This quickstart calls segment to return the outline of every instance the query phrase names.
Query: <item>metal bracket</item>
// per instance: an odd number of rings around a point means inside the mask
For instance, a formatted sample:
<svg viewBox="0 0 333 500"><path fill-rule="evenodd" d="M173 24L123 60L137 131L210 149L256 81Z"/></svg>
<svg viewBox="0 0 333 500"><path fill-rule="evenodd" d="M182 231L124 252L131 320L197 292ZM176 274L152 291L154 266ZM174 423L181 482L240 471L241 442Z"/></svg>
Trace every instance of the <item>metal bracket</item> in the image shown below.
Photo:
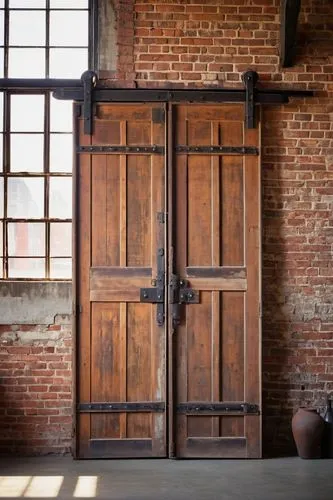
<svg viewBox="0 0 333 500"><path fill-rule="evenodd" d="M93 129L92 125L93 121L92 118L93 88L95 87L97 80L97 75L92 71L86 71L82 74L81 79L83 84L84 106L83 104L84 124L84 133L91 136Z"/></svg>
<svg viewBox="0 0 333 500"><path fill-rule="evenodd" d="M180 289L179 290L179 298L178 300L180 304L192 304L199 303L199 292L192 289L188 287L188 281L183 279L182 278L179 282Z"/></svg>
<svg viewBox="0 0 333 500"><path fill-rule="evenodd" d="M165 297L165 266L164 249L159 247L157 255L157 277L154 281L156 287L152 288L140 288L140 302L147 303L157 303L157 314L156 318L158 326L163 326L165 318L165 303L164 305Z"/></svg>
<svg viewBox="0 0 333 500"><path fill-rule="evenodd" d="M242 76L243 81L245 85L246 98L245 105L245 127L251 129L255 128L255 95L256 91L255 86L258 80L258 74L254 71L246 71Z"/></svg>

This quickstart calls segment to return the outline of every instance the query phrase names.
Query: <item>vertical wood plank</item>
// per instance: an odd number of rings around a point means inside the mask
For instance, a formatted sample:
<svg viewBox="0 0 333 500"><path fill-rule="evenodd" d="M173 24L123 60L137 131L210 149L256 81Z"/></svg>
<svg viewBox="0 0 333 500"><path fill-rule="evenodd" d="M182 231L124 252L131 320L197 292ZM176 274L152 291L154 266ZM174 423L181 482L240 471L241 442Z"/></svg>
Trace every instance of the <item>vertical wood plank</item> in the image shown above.
<svg viewBox="0 0 333 500"><path fill-rule="evenodd" d="M91 360L93 368L91 378L91 395L92 401L98 402L103 401L120 401L120 351L121 347L120 342L120 325L119 304L115 303L94 303L92 306L92 328L93 334L91 340ZM91 414L91 438L102 438L109 437L119 438L119 414Z"/></svg>
<svg viewBox="0 0 333 500"><path fill-rule="evenodd" d="M127 159L126 155L121 155L120 158L120 266L124 268L127 264ZM121 129L121 143L126 146L126 122L125 120L121 122L120 131Z"/></svg>
<svg viewBox="0 0 333 500"><path fill-rule="evenodd" d="M126 239L122 240L124 235L120 236L121 225L125 224L123 219L120 223L121 206L120 197L121 195L126 197L126 193L121 193L120 189L123 189L123 182L126 181L126 159L124 156L114 155L106 155L106 239L106 266L120 266L120 246L126 250ZM122 169L125 179L120 179L120 172ZM121 158L125 165L120 165ZM122 214L122 218L124 219L124 214Z"/></svg>
<svg viewBox="0 0 333 500"><path fill-rule="evenodd" d="M120 155L120 183L119 190L120 212L120 228L119 233L120 239L119 243L120 267L127 267L127 159L126 155ZM120 337L121 347L120 351L121 361L121 375L120 379L121 387L121 401L127 401L127 303L120 303ZM120 414L120 438L127 438L127 413ZM123 119L120 123L120 142L123 146L127 144L127 121Z"/></svg>
<svg viewBox="0 0 333 500"><path fill-rule="evenodd" d="M128 198L127 209L127 265L132 266L149 267L151 263L151 240L152 236L151 231L151 198L152 194L151 189L151 173L150 156L137 155L129 155L127 159L127 194Z"/></svg>
<svg viewBox="0 0 333 500"><path fill-rule="evenodd" d="M92 236L91 242L92 246L92 266L105 265L106 263L106 258L107 252L106 245L107 225L106 227L107 217L107 184L106 155L94 155L92 158L92 210L92 222L91 226Z"/></svg>
<svg viewBox="0 0 333 500"><path fill-rule="evenodd" d="M245 181L245 239L247 276L248 288L246 295L246 304L245 308L246 320L245 365L245 396L247 401L257 403L261 409L261 321L260 317L261 287L261 193L260 158L248 156L244 158ZM261 416L251 417L246 417L247 456L260 458L262 453L261 432ZM260 148L260 127L256 129L245 131L245 138L247 145L254 145Z"/></svg>
<svg viewBox="0 0 333 500"><path fill-rule="evenodd" d="M175 262L173 272L182 278L188 260L188 155L176 155L173 151L174 157L174 161L171 166L174 175L172 188L173 192L173 219L168 222L174 225L174 238L172 242L174 249ZM182 308L181 312L181 322L174 334L175 343L172 355L173 375L176 379L174 408L178 402L188 401L187 354L188 344L186 315L187 311ZM186 113L186 107L174 106L174 120L173 124L175 128L171 131L176 144L188 144L188 123ZM187 425L187 419L186 415L177 414L176 419L176 454L182 456L186 447Z"/></svg>
<svg viewBox="0 0 333 500"><path fill-rule="evenodd" d="M212 331L212 362L211 378L212 393L211 395L212 401L219 401L221 396L221 384L223 384L221 369L220 343L221 337L220 297L220 292L216 291L212 293L212 323L211 327ZM220 267L220 243L221 239L220 208L221 203L220 194L221 183L220 172L220 156L211 156L212 168L211 183L212 199L212 219L211 223L212 227L212 266ZM218 121L211 121L211 145L219 145L220 129L220 125ZM211 422L212 426L211 435L218 437L220 434L220 417L212 417Z"/></svg>
<svg viewBox="0 0 333 500"><path fill-rule="evenodd" d="M151 160L151 216L151 258L152 276L156 277L158 272L157 263L157 253L158 249L163 249L164 255L165 266L167 266L166 231L166 222L164 223L157 217L158 213L166 213L165 200L165 156L159 155L152 155ZM166 329L167 317L163 326L158 326L156 318L157 312L157 304L151 307L151 344L152 348L151 369L151 396L153 401L166 401ZM153 442L153 450L155 455L161 455L164 451L166 447L165 422L165 415L155 413L151 413L151 423ZM165 144L165 121L154 121L154 116L152 116L151 129L151 144ZM163 113L165 119L165 106L162 107ZM165 314L166 312L166 297L165 299Z"/></svg>
<svg viewBox="0 0 333 500"><path fill-rule="evenodd" d="M127 402L127 303L123 302L119 305L120 309L120 327L119 325L120 333L120 401ZM127 438L127 417L125 412L120 415L120 438Z"/></svg>
<svg viewBox="0 0 333 500"><path fill-rule="evenodd" d="M75 222L77 229L77 247L79 251L76 256L77 267L76 294L77 304L80 308L81 312L79 316L78 323L79 349L77 354L78 366L78 380L77 389L80 402L89 402L91 399L90 389L91 385L91 355L90 332L90 316L91 318L89 291L89 273L91 262L91 157L87 155L81 155L78 160L78 170L77 174L78 188L77 211L78 218ZM88 445L90 434L90 415L78 415L78 426L79 454L84 453ZM89 145L92 137L85 135L83 129L83 120L79 120L79 143L82 145ZM85 377L80 376L81 373L85 373Z"/></svg>
<svg viewBox="0 0 333 500"><path fill-rule="evenodd" d="M166 149L167 153L166 164L166 176L167 180L166 191L166 198L168 218L167 223L167 232L166 234L168 247L167 252L168 259L167 266L167 282L170 283L176 271L176 250L177 232L176 223L174 223L174 217L177 213L176 200L176 162L174 148L174 129L176 114L176 107L169 102L167 106L166 123ZM168 420L168 456L173 459L176 455L176 448L177 444L176 440L177 420L177 416L175 410L177 395L177 376L176 361L177 357L176 332L173 323L173 305L170 304L170 294L169 287L166 287L167 304L169 304L167 317L168 321L167 328L167 388L168 412L167 416Z"/></svg>
<svg viewBox="0 0 333 500"><path fill-rule="evenodd" d="M225 156L221 158L222 163L221 182L221 194L222 198L221 211L222 235L221 258L221 265L227 266L230 265L241 266L244 262L244 241L242 236L244 230L243 177L243 157L239 156ZM221 139L223 144L234 145L238 145L243 143L243 123L238 121L221 123Z"/></svg>

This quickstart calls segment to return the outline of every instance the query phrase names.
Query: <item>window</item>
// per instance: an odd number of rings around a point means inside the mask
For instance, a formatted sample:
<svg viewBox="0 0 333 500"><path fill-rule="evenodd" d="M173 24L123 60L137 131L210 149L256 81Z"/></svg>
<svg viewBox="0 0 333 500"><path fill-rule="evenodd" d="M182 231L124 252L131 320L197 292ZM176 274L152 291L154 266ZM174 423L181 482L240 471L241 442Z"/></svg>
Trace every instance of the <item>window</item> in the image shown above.
<svg viewBox="0 0 333 500"><path fill-rule="evenodd" d="M0 92L0 279L71 279L71 250L72 182L71 178L72 160L72 103L67 101L56 101L50 91L36 89L27 91L7 90ZM79 78L88 67L89 0L0 0L0 78Z"/></svg>

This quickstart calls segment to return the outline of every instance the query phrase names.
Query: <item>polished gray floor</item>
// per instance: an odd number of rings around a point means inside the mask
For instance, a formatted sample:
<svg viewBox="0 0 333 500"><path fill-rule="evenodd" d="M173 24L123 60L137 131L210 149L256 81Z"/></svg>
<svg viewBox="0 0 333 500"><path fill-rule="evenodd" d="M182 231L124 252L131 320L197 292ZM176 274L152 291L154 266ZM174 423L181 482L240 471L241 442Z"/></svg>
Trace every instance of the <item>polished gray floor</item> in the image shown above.
<svg viewBox="0 0 333 500"><path fill-rule="evenodd" d="M38 458L1 459L0 498L56 498L60 499L95 498L130 500L247 500L333 500L333 460L304 460L297 458L291 458L256 460L190 460L186 461L158 460L116 460L74 461L69 457L44 457Z"/></svg>

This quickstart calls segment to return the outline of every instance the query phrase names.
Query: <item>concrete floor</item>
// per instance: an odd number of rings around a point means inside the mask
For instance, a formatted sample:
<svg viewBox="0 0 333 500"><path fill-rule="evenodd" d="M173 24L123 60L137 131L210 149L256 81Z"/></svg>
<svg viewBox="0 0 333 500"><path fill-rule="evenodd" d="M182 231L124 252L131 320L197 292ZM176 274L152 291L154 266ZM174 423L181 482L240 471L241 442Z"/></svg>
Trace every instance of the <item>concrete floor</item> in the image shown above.
<svg viewBox="0 0 333 500"><path fill-rule="evenodd" d="M100 498L114 500L268 500L333 500L333 460L304 460L297 458L291 458L260 460L190 460L186 461L158 460L116 460L74 461L69 457L43 457L35 458L1 459L0 498L55 498L62 499L85 498Z"/></svg>

